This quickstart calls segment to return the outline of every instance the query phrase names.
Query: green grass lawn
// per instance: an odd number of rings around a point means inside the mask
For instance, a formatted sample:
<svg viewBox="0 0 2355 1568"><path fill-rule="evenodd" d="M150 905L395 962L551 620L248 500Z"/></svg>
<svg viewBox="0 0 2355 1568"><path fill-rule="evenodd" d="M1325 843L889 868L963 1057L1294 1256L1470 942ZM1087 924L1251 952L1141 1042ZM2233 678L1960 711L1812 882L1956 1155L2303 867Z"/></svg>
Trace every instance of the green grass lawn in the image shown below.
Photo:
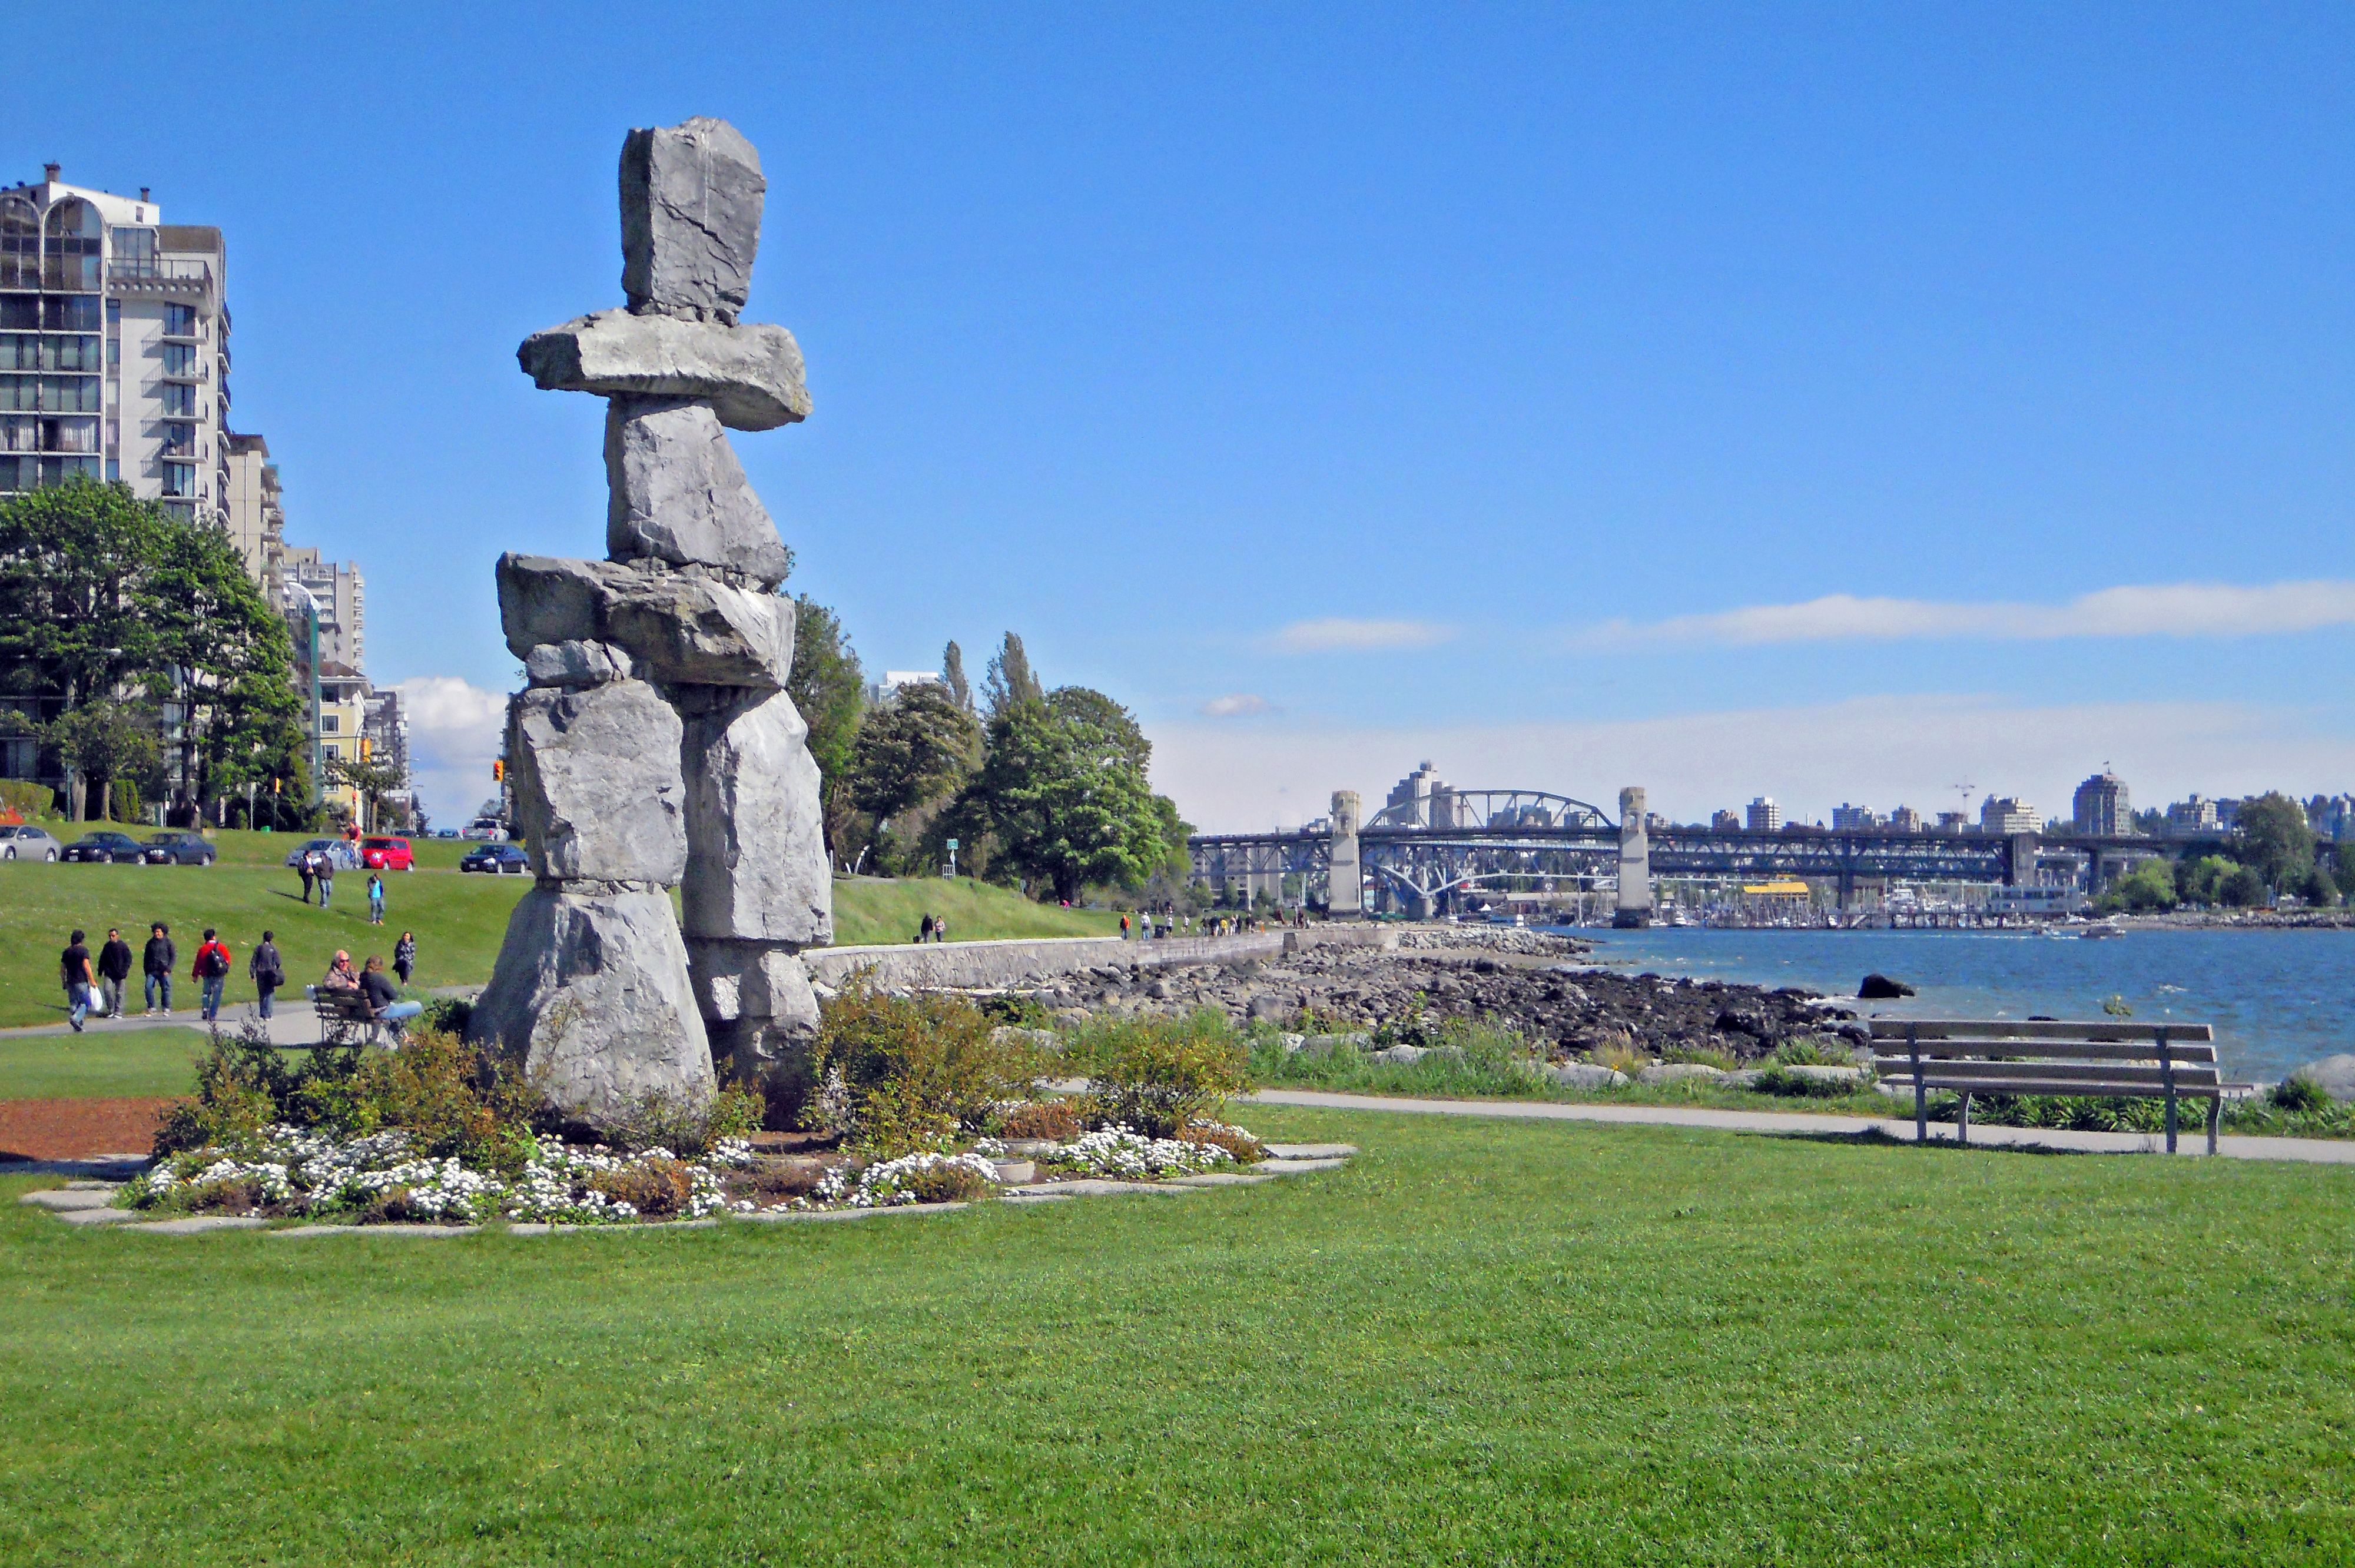
<svg viewBox="0 0 2355 1568"><path fill-rule="evenodd" d="M2045 1156L1609 1127L1249 1109L1257 1130L1360 1141L1351 1168L1268 1187L839 1224L442 1242L136 1236L74 1229L0 1198L0 1404L12 1414L0 1558L12 1563L2343 1563L2355 1549L2355 1277L2346 1220L2355 1171L2242 1161Z"/></svg>
<svg viewBox="0 0 2355 1568"><path fill-rule="evenodd" d="M529 877L459 874L455 864L468 845L451 841L419 841L420 870L387 873L388 926L368 925L364 872L339 874L331 909L301 903L299 877L280 863L299 836L223 831L217 835L220 860L210 867L0 863L0 1026L61 1022L65 1007L56 963L72 927L87 930L94 953L108 926L120 927L137 953L155 919L168 923L181 953L174 1001L194 1006L197 987L186 975L205 926L220 928L238 959L226 993L231 1004L252 999L243 963L263 928L274 930L293 986L317 979L338 947L362 960L371 952L389 956L402 928L418 934L420 987L481 983L488 979L513 904L531 884ZM837 940L843 944L911 941L925 909L947 916L954 939L1116 932L1117 916L1038 905L1007 890L966 881L861 879L837 881ZM80 834L67 824L50 824L66 842Z"/></svg>
<svg viewBox="0 0 2355 1568"><path fill-rule="evenodd" d="M170 1027L114 1032L0 1038L0 1099L162 1097L192 1094L195 1090L194 1064L208 1044L208 1036L198 1029Z"/></svg>

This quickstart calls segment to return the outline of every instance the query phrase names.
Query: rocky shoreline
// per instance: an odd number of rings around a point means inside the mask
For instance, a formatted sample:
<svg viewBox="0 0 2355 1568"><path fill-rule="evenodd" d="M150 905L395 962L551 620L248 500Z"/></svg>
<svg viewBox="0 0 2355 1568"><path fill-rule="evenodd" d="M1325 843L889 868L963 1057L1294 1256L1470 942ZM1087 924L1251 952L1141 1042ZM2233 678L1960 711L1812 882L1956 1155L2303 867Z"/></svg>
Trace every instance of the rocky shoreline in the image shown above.
<svg viewBox="0 0 2355 1568"><path fill-rule="evenodd" d="M1745 1063L1763 1059L1789 1040L1840 1034L1854 1011L1804 990L1615 972L1586 966L1586 942L1518 929L1443 928L1407 929L1395 950L1309 945L1273 960L1167 967L1101 965L1025 992L1062 1022L1218 1008L1236 1020L1332 1032L1438 1027L1451 1021L1486 1021L1518 1032L1561 1061L1614 1047L1652 1054L1711 1050Z"/></svg>

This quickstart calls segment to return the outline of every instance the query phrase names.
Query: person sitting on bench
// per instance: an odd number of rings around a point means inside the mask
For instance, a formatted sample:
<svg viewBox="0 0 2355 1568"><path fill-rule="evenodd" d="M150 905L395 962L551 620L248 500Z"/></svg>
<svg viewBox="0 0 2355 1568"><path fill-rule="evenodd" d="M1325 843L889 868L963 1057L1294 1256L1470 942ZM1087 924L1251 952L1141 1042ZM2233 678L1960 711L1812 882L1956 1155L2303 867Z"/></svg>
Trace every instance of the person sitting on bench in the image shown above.
<svg viewBox="0 0 2355 1568"><path fill-rule="evenodd" d="M339 949L335 954L331 965L316 989L325 991L357 991L361 989L360 977L355 972L347 951Z"/></svg>
<svg viewBox="0 0 2355 1568"><path fill-rule="evenodd" d="M379 956L371 955L359 979L360 989L367 1001L372 1020L389 1026L397 1039L406 1020L421 1015L423 1010L421 1002L400 1001L397 990L385 973L384 959Z"/></svg>

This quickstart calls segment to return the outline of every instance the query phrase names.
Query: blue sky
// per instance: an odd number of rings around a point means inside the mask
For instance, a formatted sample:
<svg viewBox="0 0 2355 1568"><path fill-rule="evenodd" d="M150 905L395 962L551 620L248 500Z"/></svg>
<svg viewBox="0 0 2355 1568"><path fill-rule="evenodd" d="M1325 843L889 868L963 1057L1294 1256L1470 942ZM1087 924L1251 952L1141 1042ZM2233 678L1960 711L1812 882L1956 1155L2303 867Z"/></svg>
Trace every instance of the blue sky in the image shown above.
<svg viewBox="0 0 2355 1568"><path fill-rule="evenodd" d="M1634 782L1678 817L1768 792L1807 817L1846 799L1935 809L1966 782L2064 810L2069 787L2107 759L2148 803L2183 793L2353 788L2355 496L2355 13L2328 8L1773 7L570 7L340 11L115 7L95 75L18 72L0 112L15 179L56 158L74 183L155 190L169 218L228 231L238 425L267 435L287 485L290 535L360 561L369 584L369 673L415 691L429 802L445 817L471 806L514 664L498 639L491 564L503 548L592 556L602 548L599 404L533 390L512 359L527 332L620 300L613 164L624 129L706 112L730 118L762 151L771 194L750 316L790 325L805 346L816 412L806 425L736 442L799 562L794 586L838 607L870 668L930 668L951 636L979 663L1011 626L1049 680L1100 685L1147 721L1161 782L1200 823L1250 827L1316 814L1336 786L1377 793L1426 755L1464 785L1544 785L1598 800Z"/></svg>

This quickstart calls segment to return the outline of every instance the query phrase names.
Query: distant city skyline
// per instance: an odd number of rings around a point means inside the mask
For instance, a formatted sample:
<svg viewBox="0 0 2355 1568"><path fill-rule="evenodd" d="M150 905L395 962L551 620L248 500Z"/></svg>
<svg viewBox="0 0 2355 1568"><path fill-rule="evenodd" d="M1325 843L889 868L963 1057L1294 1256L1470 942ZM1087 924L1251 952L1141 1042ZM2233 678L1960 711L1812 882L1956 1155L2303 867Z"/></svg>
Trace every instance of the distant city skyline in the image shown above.
<svg viewBox="0 0 2355 1568"><path fill-rule="evenodd" d="M367 567L368 673L401 690L426 803L444 821L474 809L516 671L499 639L490 567L500 547L593 555L604 514L597 408L535 394L512 359L523 334L618 293L613 159L627 127L721 113L766 150L773 223L751 307L801 339L816 409L806 426L742 440L741 459L799 560L789 586L837 609L872 676L1020 631L1044 680L1097 686L1134 708L1156 745L1156 782L1205 827L1317 815L1337 786L1375 792L1426 755L1454 779L1536 783L1599 799L1634 782L1683 821L1765 792L1808 819L1864 800L1946 810L1957 782L2059 809L2105 758L2147 798L2339 790L2355 773L2355 13L2211 6L2134 12L1487 10L712 9L648 49L638 11L288 17L126 5L109 14L108 93L174 117L96 112L73 73L25 72L0 107L13 163L120 193L150 185L237 248L238 428L265 430L307 542Z"/></svg>

